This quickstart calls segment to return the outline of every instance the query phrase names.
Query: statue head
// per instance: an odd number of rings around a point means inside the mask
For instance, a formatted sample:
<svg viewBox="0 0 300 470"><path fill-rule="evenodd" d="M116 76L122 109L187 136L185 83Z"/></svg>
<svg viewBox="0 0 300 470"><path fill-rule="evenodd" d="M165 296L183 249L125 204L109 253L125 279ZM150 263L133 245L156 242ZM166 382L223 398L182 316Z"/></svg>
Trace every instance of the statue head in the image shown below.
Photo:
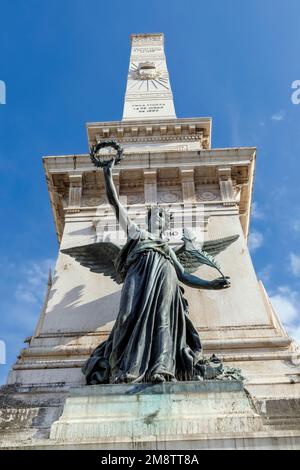
<svg viewBox="0 0 300 470"><path fill-rule="evenodd" d="M173 217L173 214L168 211L164 208L159 206L153 206L148 209L147 216L148 231L153 233L154 232L158 231L162 234L170 227L170 223Z"/></svg>

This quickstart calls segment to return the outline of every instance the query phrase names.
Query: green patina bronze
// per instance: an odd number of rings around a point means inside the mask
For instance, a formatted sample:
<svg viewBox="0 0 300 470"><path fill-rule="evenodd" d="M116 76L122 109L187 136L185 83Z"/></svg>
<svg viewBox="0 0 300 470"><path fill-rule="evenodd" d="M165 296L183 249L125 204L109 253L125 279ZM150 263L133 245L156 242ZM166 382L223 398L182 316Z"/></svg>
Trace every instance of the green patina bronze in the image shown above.
<svg viewBox="0 0 300 470"><path fill-rule="evenodd" d="M103 167L107 197L121 226L127 232L127 243L122 247L110 242L103 242L61 250L64 253L73 257L82 265L94 272L109 276L118 283L123 283L119 311L116 321L108 339L98 346L84 365L83 372L86 377L87 384L157 382L184 380L198 380L220 378L241 378L235 371L225 370L220 360L214 356L208 359L204 358L200 338L188 315L188 303L184 296L184 290L180 283L199 289L224 289L230 286L229 278L224 276L213 257L225 249L239 237L234 236L207 242L201 248L197 246L192 234L187 228L184 232L183 245L175 251L170 247L164 234L169 226L171 215L163 208L156 206L148 210L148 230L142 230L131 220L119 200L112 177L112 168L122 155L121 147L116 143L112 146L118 151L118 155L105 162L98 159L96 163L93 156L99 148L111 146L111 141L106 141L93 150L92 160L95 165ZM203 280L193 274L203 263L218 270L222 276L212 281Z"/></svg>

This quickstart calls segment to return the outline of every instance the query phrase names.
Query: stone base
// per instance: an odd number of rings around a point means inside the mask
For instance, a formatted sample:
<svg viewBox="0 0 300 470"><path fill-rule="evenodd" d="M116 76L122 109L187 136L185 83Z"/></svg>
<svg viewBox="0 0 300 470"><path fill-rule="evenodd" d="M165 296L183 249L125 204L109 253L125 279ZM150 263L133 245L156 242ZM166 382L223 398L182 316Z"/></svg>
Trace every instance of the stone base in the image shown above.
<svg viewBox="0 0 300 470"><path fill-rule="evenodd" d="M200 382L184 382L157 384L105 385L90 386L73 389L70 396L66 401L62 416L51 426L50 440L69 442L102 442L108 443L124 442L189 440L197 436L246 435L264 430L261 417L255 410L240 382L215 380Z"/></svg>
<svg viewBox="0 0 300 470"><path fill-rule="evenodd" d="M217 380L201 382L189 382L158 384L85 386L69 389L65 387L45 388L3 387L0 396L0 449L65 449L124 450L131 449L160 450L241 449L300 449L300 400L294 384L285 388L285 397L264 399L250 396L249 392L244 390L241 383ZM292 392L289 387L293 388L293 397L289 396Z"/></svg>

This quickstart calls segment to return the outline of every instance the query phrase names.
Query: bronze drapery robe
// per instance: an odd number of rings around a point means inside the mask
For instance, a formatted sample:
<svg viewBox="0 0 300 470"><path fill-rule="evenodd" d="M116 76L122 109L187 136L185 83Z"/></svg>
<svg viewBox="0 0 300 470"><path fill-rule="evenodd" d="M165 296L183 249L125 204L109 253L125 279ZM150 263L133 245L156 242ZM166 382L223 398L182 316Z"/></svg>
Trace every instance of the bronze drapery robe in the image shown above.
<svg viewBox="0 0 300 470"><path fill-rule="evenodd" d="M151 381L155 374L162 374L166 380L192 380L195 376L204 377L208 370L202 357L202 350L199 335L188 316L188 303L183 296L184 290L179 284L177 276L170 254L170 249L167 242L154 236L147 231L139 231L134 238L129 240L121 251L116 263L117 269L124 279L118 315L113 328L107 340L100 344L94 351L82 369L88 384L134 382ZM217 375L217 371L210 367L210 375Z"/></svg>

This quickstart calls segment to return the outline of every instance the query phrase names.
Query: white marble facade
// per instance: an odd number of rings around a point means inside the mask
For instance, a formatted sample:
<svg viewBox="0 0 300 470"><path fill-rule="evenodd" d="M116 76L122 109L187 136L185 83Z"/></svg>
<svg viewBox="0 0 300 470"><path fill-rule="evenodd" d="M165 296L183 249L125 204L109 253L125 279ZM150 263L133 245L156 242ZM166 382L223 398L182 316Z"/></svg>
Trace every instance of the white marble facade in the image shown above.
<svg viewBox="0 0 300 470"><path fill-rule="evenodd" d="M137 223L144 225L147 207L154 204L166 205L174 214L174 223L170 231L171 244L179 244L183 226L189 226L195 230L200 241L239 234L239 239L217 258L223 270L231 279L232 287L224 291L199 291L185 288L192 320L199 330L206 354L216 353L229 366L240 367L246 379L246 387L263 410L269 400L300 399L300 385L299 349L287 335L271 305L262 283L257 279L247 246L256 151L255 147L211 149L211 118L176 118L164 51L163 35L133 35L128 80L122 121L87 123L88 146L101 139L116 139L124 148L125 159L114 169L114 180L121 199ZM8 387L17 384L23 396L30 386L30 400L34 402L33 390L39 390L49 402L49 396L60 397L72 387L85 384L80 367L98 343L107 337L117 316L120 288L110 278L92 273L66 255L58 253L55 271L37 327L27 347L22 350L8 377ZM60 249L90 243L108 238L121 244L125 241L106 199L102 172L94 167L87 155L44 156L44 166ZM216 276L210 268L200 268L197 273L201 277L210 279ZM294 436L300 436L300 426L294 429Z"/></svg>

